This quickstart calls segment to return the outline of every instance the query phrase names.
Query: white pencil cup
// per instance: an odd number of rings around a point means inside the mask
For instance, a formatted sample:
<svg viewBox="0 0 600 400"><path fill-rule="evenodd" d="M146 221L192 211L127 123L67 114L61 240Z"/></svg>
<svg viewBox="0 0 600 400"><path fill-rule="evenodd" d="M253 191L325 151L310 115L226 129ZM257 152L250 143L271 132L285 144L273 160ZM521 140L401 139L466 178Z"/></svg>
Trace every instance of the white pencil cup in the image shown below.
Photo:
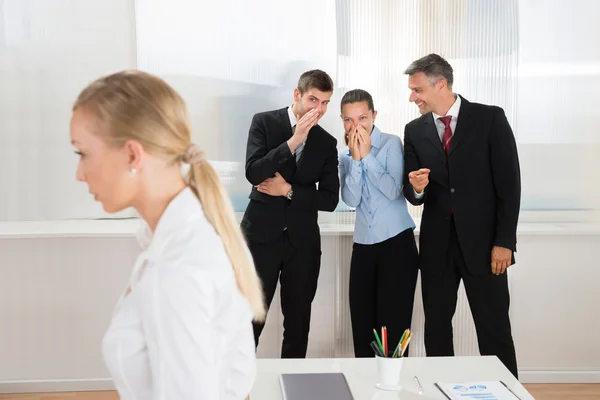
<svg viewBox="0 0 600 400"><path fill-rule="evenodd" d="M401 390L400 381L400 377L404 360L402 357L394 358L387 358L376 356L377 369L378 373L378 382L376 386L380 389L385 390Z"/></svg>

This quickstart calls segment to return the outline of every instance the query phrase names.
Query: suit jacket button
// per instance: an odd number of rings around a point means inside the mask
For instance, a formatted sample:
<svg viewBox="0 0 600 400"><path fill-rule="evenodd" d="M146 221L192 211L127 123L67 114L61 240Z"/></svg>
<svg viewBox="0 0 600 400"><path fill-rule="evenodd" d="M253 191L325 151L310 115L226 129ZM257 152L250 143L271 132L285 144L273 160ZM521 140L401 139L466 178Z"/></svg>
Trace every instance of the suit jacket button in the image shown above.
<svg viewBox="0 0 600 400"><path fill-rule="evenodd" d="M454 193L455 191L454 187L453 189L452 187L450 190L451 193Z"/></svg>

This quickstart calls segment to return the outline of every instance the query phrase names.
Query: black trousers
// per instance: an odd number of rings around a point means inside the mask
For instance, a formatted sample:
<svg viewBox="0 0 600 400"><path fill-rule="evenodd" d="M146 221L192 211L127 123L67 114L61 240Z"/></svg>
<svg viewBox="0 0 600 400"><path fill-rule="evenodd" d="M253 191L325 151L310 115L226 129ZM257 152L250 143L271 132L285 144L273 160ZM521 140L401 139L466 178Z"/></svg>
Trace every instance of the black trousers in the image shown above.
<svg viewBox="0 0 600 400"><path fill-rule="evenodd" d="M270 243L249 243L249 248L252 254L257 272L262 282L267 308L271 303L279 280L280 290L281 306L284 319L283 326L284 330L281 354L281 358L305 358L307 350L310 327L311 307L316 291L320 268L321 252L319 247L304 249L294 248L289 239L287 231L275 241ZM254 323L254 334L256 346L258 346L260 336L264 327L264 323Z"/></svg>
<svg viewBox="0 0 600 400"><path fill-rule="evenodd" d="M516 358L509 316L509 298L507 274L497 275L492 274L491 267L487 266L489 273L474 276L468 272L458 239L453 218L452 220L446 266L424 266L422 273L422 289L425 317L425 344L427 356L454 356L452 319L456 309L458 288L462 278L474 321L481 355L496 355L511 372L518 378Z"/></svg>
<svg viewBox="0 0 600 400"><path fill-rule="evenodd" d="M355 357L374 357L374 352L369 345L374 339L373 328L381 335L381 326L386 326L388 334L388 351L393 352L399 341L405 329L410 328L411 324L416 283L418 271L418 255L413 230L409 229L383 242L371 245L354 244L351 262L349 294L351 318Z"/></svg>

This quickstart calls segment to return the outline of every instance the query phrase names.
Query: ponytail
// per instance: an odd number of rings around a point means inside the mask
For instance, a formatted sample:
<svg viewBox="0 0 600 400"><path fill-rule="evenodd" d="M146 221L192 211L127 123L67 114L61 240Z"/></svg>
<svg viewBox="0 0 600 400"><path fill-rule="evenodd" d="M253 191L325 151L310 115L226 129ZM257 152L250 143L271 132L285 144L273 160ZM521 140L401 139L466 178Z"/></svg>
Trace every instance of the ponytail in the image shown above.
<svg viewBox="0 0 600 400"><path fill-rule="evenodd" d="M262 288L261 284L253 263L252 257L247 248L241 231L235 218L233 208L226 192L216 172L206 159L202 162L191 164L186 179L202 205L207 218L221 238L233 268L238 287L250 304L255 321L263 322L266 314Z"/></svg>
<svg viewBox="0 0 600 400"><path fill-rule="evenodd" d="M202 205L206 216L220 237L233 267L238 287L250 303L255 320L263 321L266 314L261 285L240 229L235 219L232 206L216 172L203 157L203 153L197 146L190 144L191 134L185 103L179 94L161 78L141 71L122 71L96 80L80 93L73 109L84 106L89 107L103 128L98 130L103 140L113 146L121 147L129 140L135 140L141 143L146 151L162 158L190 164L187 181Z"/></svg>

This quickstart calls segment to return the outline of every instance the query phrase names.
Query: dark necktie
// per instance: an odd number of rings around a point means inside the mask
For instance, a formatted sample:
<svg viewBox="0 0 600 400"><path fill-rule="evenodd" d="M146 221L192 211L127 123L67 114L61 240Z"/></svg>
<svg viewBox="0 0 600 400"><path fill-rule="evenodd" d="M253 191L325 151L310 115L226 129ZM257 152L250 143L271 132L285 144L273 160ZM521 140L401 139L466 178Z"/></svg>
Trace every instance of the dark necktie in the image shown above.
<svg viewBox="0 0 600 400"><path fill-rule="evenodd" d="M305 143L301 143L296 149L295 152L296 162L298 163L300 160L303 149L305 145ZM292 134L294 134L296 126L295 124L292 128Z"/></svg>
<svg viewBox="0 0 600 400"><path fill-rule="evenodd" d="M444 132L442 138L442 145L447 156L449 153L452 140L452 131L450 125L450 121L451 123L452 116L448 115L444 117L440 117L439 120L443 123L445 127Z"/></svg>
<svg viewBox="0 0 600 400"><path fill-rule="evenodd" d="M444 117L440 117L439 120L443 122L445 127L444 132L442 138L442 145L447 156L449 153L452 140L452 131L450 125L450 124L452 117L448 115ZM451 213L453 214L453 209L451 209Z"/></svg>

